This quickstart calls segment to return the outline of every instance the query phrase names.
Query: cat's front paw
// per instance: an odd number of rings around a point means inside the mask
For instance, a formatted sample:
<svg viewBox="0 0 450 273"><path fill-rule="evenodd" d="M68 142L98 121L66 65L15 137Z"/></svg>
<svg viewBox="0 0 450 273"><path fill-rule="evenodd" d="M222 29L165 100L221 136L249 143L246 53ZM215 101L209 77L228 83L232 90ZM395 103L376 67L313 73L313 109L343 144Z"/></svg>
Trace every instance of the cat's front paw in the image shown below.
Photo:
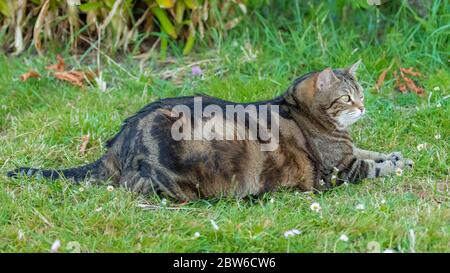
<svg viewBox="0 0 450 273"><path fill-rule="evenodd" d="M401 159L403 160L396 161L395 164L397 168L404 169L404 170L411 169L413 168L414 162L410 159Z"/></svg>
<svg viewBox="0 0 450 273"><path fill-rule="evenodd" d="M395 162L403 160L403 156L401 152L393 152L387 155L389 161L390 160L392 161Z"/></svg>

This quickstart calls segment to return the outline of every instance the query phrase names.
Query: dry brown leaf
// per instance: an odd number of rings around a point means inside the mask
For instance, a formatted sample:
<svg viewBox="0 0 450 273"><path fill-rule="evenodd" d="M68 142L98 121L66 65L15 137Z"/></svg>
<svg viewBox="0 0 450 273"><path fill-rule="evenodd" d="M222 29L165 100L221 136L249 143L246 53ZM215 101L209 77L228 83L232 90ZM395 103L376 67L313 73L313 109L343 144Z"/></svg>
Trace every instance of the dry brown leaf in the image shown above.
<svg viewBox="0 0 450 273"><path fill-rule="evenodd" d="M407 91L406 86L405 84L401 82L401 80L396 71L394 71L394 76L396 80L396 85L395 85L398 89L400 92L405 93Z"/></svg>
<svg viewBox="0 0 450 273"><path fill-rule="evenodd" d="M64 72L65 70L65 64L64 59L60 56L62 55L57 55L57 57L58 63L44 67L48 70L52 70L58 72Z"/></svg>
<svg viewBox="0 0 450 273"><path fill-rule="evenodd" d="M387 67L389 68L384 69L378 78L377 82L376 83L375 88L378 92L380 88L383 84L388 71L391 69L391 66Z"/></svg>
<svg viewBox="0 0 450 273"><path fill-rule="evenodd" d="M400 68L400 71L406 74L417 77L418 77L423 75L419 72L421 71L413 71L413 67L409 67L411 68Z"/></svg>
<svg viewBox="0 0 450 273"><path fill-rule="evenodd" d="M37 72L31 69L29 71L21 75L20 78L21 81L25 81L29 79L30 78L39 78L40 76L41 75Z"/></svg>
<svg viewBox="0 0 450 273"><path fill-rule="evenodd" d="M90 139L90 135L88 134L83 136L82 137L82 142L79 149L80 155L84 155L88 144Z"/></svg>
<svg viewBox="0 0 450 273"><path fill-rule="evenodd" d="M83 83L84 75L82 72L76 71L68 71L64 72L56 72L54 73L54 77L60 80L66 81L76 86L83 87Z"/></svg>
<svg viewBox="0 0 450 273"><path fill-rule="evenodd" d="M425 90L417 86L413 80L409 78L402 72L401 73L402 79L403 79L407 86L409 90L421 96L425 95Z"/></svg>

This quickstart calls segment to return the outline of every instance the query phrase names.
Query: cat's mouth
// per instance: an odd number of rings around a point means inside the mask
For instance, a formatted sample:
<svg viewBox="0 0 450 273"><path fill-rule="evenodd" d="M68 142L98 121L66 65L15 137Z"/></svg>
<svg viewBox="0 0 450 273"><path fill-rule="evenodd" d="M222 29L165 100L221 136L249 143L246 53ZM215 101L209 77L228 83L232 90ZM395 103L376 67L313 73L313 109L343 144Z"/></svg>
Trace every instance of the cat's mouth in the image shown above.
<svg viewBox="0 0 450 273"><path fill-rule="evenodd" d="M366 112L365 109L365 108L361 109L357 109L353 112L356 112L356 114L359 118L363 116L364 116L365 112Z"/></svg>

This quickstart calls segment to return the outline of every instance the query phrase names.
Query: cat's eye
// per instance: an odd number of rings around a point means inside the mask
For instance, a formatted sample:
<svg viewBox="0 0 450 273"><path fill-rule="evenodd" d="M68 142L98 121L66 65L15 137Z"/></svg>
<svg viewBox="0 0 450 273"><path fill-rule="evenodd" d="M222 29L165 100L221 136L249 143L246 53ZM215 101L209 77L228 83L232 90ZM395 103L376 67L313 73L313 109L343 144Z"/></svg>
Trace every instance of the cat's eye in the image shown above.
<svg viewBox="0 0 450 273"><path fill-rule="evenodd" d="M343 100L345 102L351 102L351 97L347 95L343 96L342 95L341 100Z"/></svg>

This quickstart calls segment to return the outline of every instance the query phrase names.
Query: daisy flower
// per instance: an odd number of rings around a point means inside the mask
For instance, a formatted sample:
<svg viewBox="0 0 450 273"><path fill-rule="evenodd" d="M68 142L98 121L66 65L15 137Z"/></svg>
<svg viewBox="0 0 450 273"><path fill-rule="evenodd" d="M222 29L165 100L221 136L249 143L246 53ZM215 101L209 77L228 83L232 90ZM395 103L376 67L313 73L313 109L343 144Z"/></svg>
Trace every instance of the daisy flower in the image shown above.
<svg viewBox="0 0 450 273"><path fill-rule="evenodd" d="M403 170L399 168L397 168L396 171L396 175L398 176L402 176L402 174Z"/></svg>
<svg viewBox="0 0 450 273"><path fill-rule="evenodd" d="M311 204L310 207L311 210L318 213L319 212L321 211L321 207L319 203L317 202L315 202Z"/></svg>
<svg viewBox="0 0 450 273"><path fill-rule="evenodd" d="M50 251L53 253L59 252L58 251L61 246L61 244L60 240L56 240L52 245Z"/></svg>
<svg viewBox="0 0 450 273"><path fill-rule="evenodd" d="M301 234L301 231L300 231L296 229L292 229L292 230L285 231L284 233L284 237L287 238L291 236L295 236Z"/></svg>
<svg viewBox="0 0 450 273"><path fill-rule="evenodd" d="M199 232L195 232L193 236L193 239L195 239L199 237L200 237L200 233Z"/></svg>
<svg viewBox="0 0 450 273"><path fill-rule="evenodd" d="M418 145L417 146L417 150L420 151L424 149L426 145L424 144L426 143L422 143Z"/></svg>
<svg viewBox="0 0 450 273"><path fill-rule="evenodd" d="M441 135L439 134L437 134L434 136L436 140L437 140L441 139Z"/></svg>
<svg viewBox="0 0 450 273"><path fill-rule="evenodd" d="M339 237L339 240L346 242L348 242L349 239L347 235L343 234Z"/></svg>
<svg viewBox="0 0 450 273"><path fill-rule="evenodd" d="M367 248L369 252L374 253L378 253L382 251L380 251L381 247L380 244L376 241L371 241L367 244Z"/></svg>
<svg viewBox="0 0 450 273"><path fill-rule="evenodd" d="M24 232L21 230L19 230L18 233L18 240L20 240L24 239Z"/></svg>
<svg viewBox="0 0 450 273"><path fill-rule="evenodd" d="M107 190L110 192L111 192L115 189L114 188L112 185L108 185L110 186L107 186Z"/></svg>
<svg viewBox="0 0 450 273"><path fill-rule="evenodd" d="M356 209L360 210L364 210L365 209L365 205L361 203L356 205Z"/></svg>

